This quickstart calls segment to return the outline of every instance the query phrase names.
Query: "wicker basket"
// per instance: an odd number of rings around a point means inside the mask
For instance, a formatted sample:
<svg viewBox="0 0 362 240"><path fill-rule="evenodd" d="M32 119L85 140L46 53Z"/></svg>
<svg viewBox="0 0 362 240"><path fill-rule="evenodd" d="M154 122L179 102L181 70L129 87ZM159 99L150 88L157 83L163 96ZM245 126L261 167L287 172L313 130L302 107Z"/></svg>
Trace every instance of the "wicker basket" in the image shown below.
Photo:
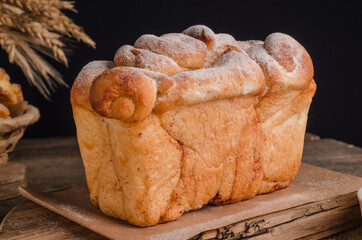
<svg viewBox="0 0 362 240"><path fill-rule="evenodd" d="M27 104L22 106L21 115L14 117L10 119L0 119L0 166L5 165L8 159L8 152L12 151L17 143L23 135L25 130L28 125L32 124L38 120L40 116L39 111L36 107L31 105Z"/></svg>

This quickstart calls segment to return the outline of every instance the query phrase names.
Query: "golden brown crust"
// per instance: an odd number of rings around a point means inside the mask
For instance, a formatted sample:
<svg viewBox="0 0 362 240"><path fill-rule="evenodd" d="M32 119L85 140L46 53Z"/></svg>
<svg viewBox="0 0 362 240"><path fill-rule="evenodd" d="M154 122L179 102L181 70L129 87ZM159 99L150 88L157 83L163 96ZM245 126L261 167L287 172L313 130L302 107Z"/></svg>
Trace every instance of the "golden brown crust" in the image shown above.
<svg viewBox="0 0 362 240"><path fill-rule="evenodd" d="M103 116L109 117L113 116L117 119L128 119L135 109L148 109L144 113L150 113L154 105L156 111L164 112L178 105L188 105L211 100L251 94L260 95L264 89L264 76L267 87L265 91L283 91L289 89L303 89L308 85L313 75L313 67L309 56L302 46L289 36L278 33L269 35L263 45L258 41L252 41L238 42L231 36L227 34L214 34L211 29L200 25L187 28L183 34L168 34L158 37L151 35L143 35L135 42L135 47L127 45L121 47L117 52L114 59L117 66L123 66L132 69L137 68L154 82L157 89L145 88L152 92L145 93L145 89L138 88L139 92L132 95L147 96L154 96L154 91L158 92L155 104L150 99L141 106L128 99L118 99L115 105L120 114L110 114L109 103L106 97L93 95L96 111ZM85 90L72 95L85 105L87 105L88 94L86 92L87 87L79 87L75 86L74 91L78 88ZM148 115L142 114L128 121L138 121L144 119ZM246 49L251 58L256 61L257 65L244 54L242 48ZM104 90L93 87L94 91L100 93ZM119 83L119 87L128 86L128 83ZM140 77L136 82L143 82L144 77ZM119 91L126 92L130 89L119 89ZM94 73L98 74L103 70L101 68ZM195 69L187 72L187 68ZM106 85L111 86L112 80ZM101 99L107 102L102 103ZM168 77L161 74L170 75ZM264 74L259 70L263 70Z"/></svg>
<svg viewBox="0 0 362 240"><path fill-rule="evenodd" d="M263 41L257 40L248 40L246 41L237 41L238 47L243 50L246 51L250 48L256 45L259 45L264 43Z"/></svg>
<svg viewBox="0 0 362 240"><path fill-rule="evenodd" d="M232 98L195 104L190 106L180 106L160 115L162 127L183 147L183 155L180 180L170 201L170 206L162 221L175 219L184 211L200 208L207 203L218 204L230 203L250 198L255 195L261 183L262 171L256 149L258 138L258 129L254 106L256 98L251 96ZM222 114L218 114L222 108Z"/></svg>
<svg viewBox="0 0 362 240"><path fill-rule="evenodd" d="M257 109L260 129L261 153L260 157L263 167L263 188L260 192L264 193L288 186L294 178L298 171L301 162L306 124L309 107L316 90L316 85L313 79L308 88L300 91L285 92L281 93L267 94L260 100Z"/></svg>
<svg viewBox="0 0 362 240"><path fill-rule="evenodd" d="M104 72L93 81L89 94L89 98L93 109L99 114L105 117L117 119L127 122L133 122L145 119L153 109L156 98L156 87L154 81L139 70L123 67L115 67Z"/></svg>
<svg viewBox="0 0 362 240"><path fill-rule="evenodd" d="M148 50L158 54L164 55L173 59L176 63L182 67L186 68L195 69L199 68L203 66L207 51L206 45L202 42L196 39L186 35L178 33L173 33L169 34L166 34L159 37L152 35L143 35L135 42L134 46L137 48Z"/></svg>
<svg viewBox="0 0 362 240"><path fill-rule="evenodd" d="M18 103L22 103L24 102L22 90L20 85L15 83L12 84L10 81L10 77L9 76L4 69L0 68L0 118L10 118L22 113L19 109L19 113L15 110L18 109L21 104L17 105Z"/></svg>
<svg viewBox="0 0 362 240"><path fill-rule="evenodd" d="M81 106L89 110L93 111L92 107L89 100L89 94L91 86L95 78L108 69L114 67L114 64L110 61L92 61L83 67L75 80L71 90L71 102L72 104Z"/></svg>
<svg viewBox="0 0 362 240"><path fill-rule="evenodd" d="M232 36L228 34L221 33L219 34L215 34L214 38L214 42L213 46L209 49L207 56L205 60L205 63L203 68L210 68L219 57L225 53L232 51L235 51L242 52L242 51L238 46L237 42Z"/></svg>
<svg viewBox="0 0 362 240"><path fill-rule="evenodd" d="M287 187L291 184L294 179L293 177L293 179L289 179L285 181L276 181L274 182L262 181L262 183L257 194L263 194L272 192L278 190L283 189Z"/></svg>
<svg viewBox="0 0 362 240"><path fill-rule="evenodd" d="M4 69L0 68L0 102L6 106L10 106L23 101L23 97L20 85L16 84L11 84L10 82L10 78Z"/></svg>
<svg viewBox="0 0 362 240"><path fill-rule="evenodd" d="M279 33L273 33L268 36L263 44L257 44L247 50L247 52L251 58L257 62L263 70L267 87L267 91L274 92L290 90L299 90L307 88L312 80L314 72L313 69L313 65L310 57L306 50L295 40L291 37L285 34Z"/></svg>
<svg viewBox="0 0 362 240"><path fill-rule="evenodd" d="M145 35L136 41L135 46L122 46L113 57L117 67L109 63L98 63L82 71L73 86L71 97L81 151L86 171L91 201L107 215L126 220L137 226L148 226L177 219L186 211L200 208L207 204L227 204L250 198L257 194L265 193L287 187L293 180L299 169L308 110L316 88L313 78L313 67L309 56L301 45L289 36L279 33L268 36L264 43L260 41L249 41L239 42L227 34L215 34L207 27L199 25L188 28L181 34L168 34L160 37Z"/></svg>
<svg viewBox="0 0 362 240"><path fill-rule="evenodd" d="M113 114L113 118L126 121L135 108L145 108L149 114L155 105L155 112L164 112L176 106L192 104L242 95L260 95L264 90L264 77L258 65L244 52L238 48L236 40L228 34L215 34L205 26L195 26L183 31L193 37L182 34L168 34L158 37L151 35L143 35L136 42L134 47L127 45L121 47L114 56L115 65L127 67L133 71L142 72L154 81L157 93L156 105L150 100L148 106L138 106L139 102L122 99L122 104L117 105L119 114ZM110 104L105 96L101 97L92 94L91 98L97 98L94 110L105 117L111 117L110 110L105 110ZM97 86L102 87L102 85L112 86L112 78L109 74L107 80L103 77L102 84ZM145 93L145 89L139 88L142 92L134 94L153 96L154 92ZM142 120L148 115L143 115L131 120L136 121ZM95 86L92 91L101 93L104 89L97 90ZM134 81L143 82L142 77ZM119 83L120 87L128 85ZM190 71L184 67L195 69ZM205 50L208 44L209 51ZM130 91L125 89L118 91ZM105 84L105 80L110 82ZM200 39L200 41L192 37Z"/></svg>
<svg viewBox="0 0 362 240"><path fill-rule="evenodd" d="M132 46L128 45L124 45L117 51L114 58L114 62L116 66L122 66L142 68L161 73L168 75L173 75L180 72L185 71L185 69L179 66L173 59L166 56L154 53L148 50L138 49Z"/></svg>
<svg viewBox="0 0 362 240"><path fill-rule="evenodd" d="M8 108L4 105L0 103L0 118L5 118L5 119L10 117L10 112Z"/></svg>
<svg viewBox="0 0 362 240"><path fill-rule="evenodd" d="M256 63L249 58L244 52L231 51L218 58L211 68L202 69L180 73L171 77L174 81L174 86L158 98L155 110L160 112L164 112L178 105L188 105L213 100L239 96L242 95L258 95L264 92L264 78L262 72Z"/></svg>
<svg viewBox="0 0 362 240"><path fill-rule="evenodd" d="M203 25L195 25L185 29L182 33L184 34L200 40L205 43L208 49L211 49L214 45L216 36L214 32L209 28Z"/></svg>
<svg viewBox="0 0 362 240"><path fill-rule="evenodd" d="M21 102L24 101L22 90L21 85L19 84L14 84L16 83L12 84L13 91L17 99L17 102Z"/></svg>
<svg viewBox="0 0 362 240"><path fill-rule="evenodd" d="M260 123L264 122L275 114L282 110L283 112L283 117L278 122L283 122L294 114L303 111L305 107L310 105L316 90L316 84L313 79L306 90L299 91L295 91L297 90L286 92L280 92L272 94L267 94L261 97L257 106L258 119Z"/></svg>
<svg viewBox="0 0 362 240"><path fill-rule="evenodd" d="M263 44L257 44L247 49L248 54L259 64L264 73L266 85L266 90L256 107L260 129L260 139L261 143L260 154L260 159L263 166L263 181L259 193L266 193L287 187L291 183L298 171L301 161L308 110L316 89L316 85L313 79L313 67L311 59L305 49L296 41L289 36L279 33L275 33L268 36Z"/></svg>

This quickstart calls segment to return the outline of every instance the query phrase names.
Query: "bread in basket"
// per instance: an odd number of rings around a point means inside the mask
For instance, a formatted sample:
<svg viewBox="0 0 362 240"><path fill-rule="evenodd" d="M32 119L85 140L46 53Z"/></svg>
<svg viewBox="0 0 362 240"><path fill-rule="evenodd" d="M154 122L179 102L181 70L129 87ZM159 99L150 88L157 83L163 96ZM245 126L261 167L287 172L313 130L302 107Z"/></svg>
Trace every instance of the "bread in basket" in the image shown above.
<svg viewBox="0 0 362 240"><path fill-rule="evenodd" d="M11 84L10 78L7 74L4 69L0 68L0 166L6 165L8 158L8 153L12 151L17 143L23 135L25 130L27 126L35 122L39 119L40 115L38 109L28 104L24 101L22 93L21 86L17 84Z"/></svg>
<svg viewBox="0 0 362 240"><path fill-rule="evenodd" d="M79 74L71 90L71 99L79 144L84 165L92 203L100 208L106 215L125 220L136 226L149 226L176 219L189 210L198 209L208 204L225 204L237 202L264 193L287 187L292 181L297 173L301 160L308 110L316 88L313 78L313 65L308 53L300 44L288 35L277 33L270 34L264 41L237 41L229 34L216 34L206 26L195 25L180 33L165 34L160 37L152 35L143 35L134 44L122 46L116 53L113 61L95 61L86 65Z"/></svg>

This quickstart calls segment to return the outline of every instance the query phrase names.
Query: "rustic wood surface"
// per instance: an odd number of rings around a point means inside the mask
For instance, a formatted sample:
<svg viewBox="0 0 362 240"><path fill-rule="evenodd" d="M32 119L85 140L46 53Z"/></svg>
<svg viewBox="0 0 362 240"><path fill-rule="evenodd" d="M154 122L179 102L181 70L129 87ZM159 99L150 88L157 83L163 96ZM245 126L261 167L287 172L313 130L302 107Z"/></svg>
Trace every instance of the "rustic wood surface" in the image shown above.
<svg viewBox="0 0 362 240"><path fill-rule="evenodd" d="M215 230L211 230L203 233L193 238L194 240L225 239L230 239L230 240L243 238L254 239L273 239L283 240L305 238L310 237L323 237L332 235L334 233L341 232L340 227L343 226L347 228L357 226L361 223L361 219L358 202L356 198L356 193L351 193L342 196L338 196L332 199L306 204L296 207L246 220Z"/></svg>
<svg viewBox="0 0 362 240"><path fill-rule="evenodd" d="M293 186L285 190L262 196L258 196L248 201L250 203L262 198L256 208L262 207L266 201L270 201L270 206L267 211L275 209L271 212L261 212L231 221L224 222L221 226L214 217L225 218L225 215L210 213L221 208L225 211L230 213L230 207L237 206L232 212L238 211L242 205L236 204L220 207L208 207L208 219L214 222L212 226L194 231L193 227L188 228L194 224L199 225L204 221L193 221L198 218L206 218L200 211L186 214L177 221L166 225L159 225L152 229L143 228L137 229L106 217L94 208L90 203L86 187L76 187L46 194L23 188L22 192L33 198L44 206L51 206L52 210L67 218L58 218L54 223L54 214L49 214L48 210L34 203L24 202L16 206L5 218L1 227L3 231L0 235L0 239L14 240L19 239L45 239L49 238L66 239L79 238L83 228L67 219L72 217L74 221L88 227L94 231L115 239L144 239L147 235L147 239L184 239L191 236L193 240L230 239L239 239L244 236L250 239L270 239L287 240L318 235L319 237L326 236L357 225L361 222L359 206L356 196L356 190L362 183L361 179L348 175L341 176L339 173L304 164L301 169ZM283 203L283 207L279 209L280 201L274 196L288 192L291 200ZM309 200L297 200L298 204L292 203L303 196L310 196ZM95 238L99 236L91 235L85 230L86 238ZM100 221L106 225L94 224L94 221ZM314 186L320 179L320 186ZM325 196L314 200L320 194ZM185 222L185 218L189 217L189 222ZM321 193L325 190L330 194ZM252 203L249 207L254 208ZM276 201L278 205L272 204ZM233 216L227 214L228 218ZM313 186L309 188L305 186Z"/></svg>
<svg viewBox="0 0 362 240"><path fill-rule="evenodd" d="M26 168L24 164L17 163L13 162L8 162L5 166L1 166L0 169L0 201L10 199L19 196L18 187L20 186L24 186L25 184L25 176Z"/></svg>
<svg viewBox="0 0 362 240"><path fill-rule="evenodd" d="M84 170L82 164L75 137L67 137L65 138L31 139L25 139L21 141L11 156L11 162L24 164L27 168L27 184L37 190L46 192L64 189L73 186L85 184ZM357 176L362 177L362 149L342 142L331 139L319 139L319 137L311 134L307 134L306 138L303 158L303 162L333 170ZM84 229L79 232L79 227L73 223L65 224L61 217L47 210L47 215L54 215L54 226L58 223L62 223L61 227L64 229L69 229L72 234L68 237L84 239L102 239L102 237L88 230ZM353 229L329 237L329 239L359 239L362 227L360 221L356 221ZM17 204L23 200L22 196L4 201L0 201L0 220ZM350 228L352 225L344 226L339 225L329 232L321 232L319 236L309 237L312 239L323 237L342 230ZM21 206L25 212L33 203L27 201ZM29 236L30 239L35 236Z"/></svg>

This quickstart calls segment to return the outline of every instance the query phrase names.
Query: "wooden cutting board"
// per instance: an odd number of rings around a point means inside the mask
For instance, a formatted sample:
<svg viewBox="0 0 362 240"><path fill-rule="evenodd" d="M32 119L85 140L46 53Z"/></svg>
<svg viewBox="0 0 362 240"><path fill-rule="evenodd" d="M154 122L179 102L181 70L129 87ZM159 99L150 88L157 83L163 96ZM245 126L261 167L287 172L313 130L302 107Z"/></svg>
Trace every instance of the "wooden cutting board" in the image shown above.
<svg viewBox="0 0 362 240"><path fill-rule="evenodd" d="M211 206L184 214L181 218L175 221L146 228L133 227L125 222L106 217L97 209L91 205L86 187L75 187L53 193L41 193L27 188L22 191L24 196L52 210L51 211L27 200L17 206L6 216L1 227L0 239L103 239L102 235L114 239L212 239L237 239L241 237L247 237L253 239L286 239L303 238L314 239L324 237L353 227L361 223L361 215L357 199L356 192L362 185L362 178L335 172L303 163L300 170L292 185L286 189L272 193L258 196L244 202L222 206Z"/></svg>

